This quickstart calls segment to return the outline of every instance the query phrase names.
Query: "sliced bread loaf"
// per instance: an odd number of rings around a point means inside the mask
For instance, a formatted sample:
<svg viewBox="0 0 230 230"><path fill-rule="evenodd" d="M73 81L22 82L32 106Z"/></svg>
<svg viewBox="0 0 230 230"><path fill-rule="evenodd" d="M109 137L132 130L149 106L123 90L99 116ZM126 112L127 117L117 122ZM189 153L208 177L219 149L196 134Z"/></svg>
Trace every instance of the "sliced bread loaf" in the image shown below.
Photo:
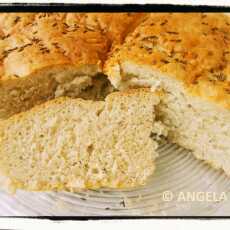
<svg viewBox="0 0 230 230"><path fill-rule="evenodd" d="M55 97L55 95L68 94L69 91L74 91L75 96L78 96L81 91L92 85L92 79L101 71L102 61L109 47L108 40L104 39L103 35L97 31L90 31L85 28L70 28L65 25L63 20L52 16L44 16L33 21L23 28L16 30L16 25L11 34L6 34L0 41L0 54L2 61L0 69L0 118L6 118L18 112L26 110L35 105ZM21 22L20 18L15 22Z"/></svg>
<svg viewBox="0 0 230 230"><path fill-rule="evenodd" d="M162 89L163 95L161 99L162 101L158 107L159 116L162 120L170 129L169 138L180 145L193 151L195 156L208 162L213 166L217 168L221 168L230 176L230 57L230 18L224 14L176 13L164 14L151 14L148 19L141 23L131 35L127 37L126 42L113 53L106 64L105 70L114 86L121 90L132 87L139 87L148 86L154 89Z"/></svg>
<svg viewBox="0 0 230 230"><path fill-rule="evenodd" d="M0 71L0 118L6 118L14 114L28 109L35 105L56 97L61 96L82 97L87 98L100 99L112 89L111 85L105 76L101 74L104 61L113 44L120 44L133 26L142 18L142 14L128 14L124 13L118 14L109 14L65 13L4 13L0 15L0 56L1 60Z"/></svg>
<svg viewBox="0 0 230 230"><path fill-rule="evenodd" d="M5 184L8 189L23 189L32 191L63 190L74 191L78 189L96 189L101 187L118 188L128 188L145 184L147 179L153 172L155 167L154 162L157 155L156 150L157 144L152 138L152 134L166 135L167 131L163 125L155 120L154 108L159 102L159 97L148 90L131 90L127 92L118 92L110 94L105 101L95 101L79 99L59 98L36 107L29 111L15 115L8 119L0 122L0 172Z"/></svg>

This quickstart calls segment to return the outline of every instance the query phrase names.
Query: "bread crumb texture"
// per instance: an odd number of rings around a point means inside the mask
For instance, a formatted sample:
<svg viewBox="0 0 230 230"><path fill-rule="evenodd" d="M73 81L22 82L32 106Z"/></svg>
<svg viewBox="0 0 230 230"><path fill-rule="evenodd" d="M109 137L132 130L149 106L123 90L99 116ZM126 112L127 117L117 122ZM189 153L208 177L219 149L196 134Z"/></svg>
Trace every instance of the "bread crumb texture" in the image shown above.
<svg viewBox="0 0 230 230"><path fill-rule="evenodd" d="M103 64L107 57L108 52L117 44L121 44L127 34L131 32L136 24L143 18L145 14L139 13L120 13L116 14L104 13L0 13L0 58L1 62L0 69L0 119L6 118L14 114L28 109L36 105L58 96L82 97L82 92L94 85L92 78L101 73ZM106 82L106 77L101 80Z"/></svg>
<svg viewBox="0 0 230 230"><path fill-rule="evenodd" d="M192 95L197 96L216 103L226 108L230 108L230 38L230 21L229 16L223 14L199 13L151 13L145 21L140 24L121 47L118 46L109 59L106 64L105 71L109 76L114 85L119 85L120 78L125 81L128 80L128 75L122 75L123 64L130 62L134 62L140 65L144 65L154 70L168 75L182 82L187 91Z"/></svg>
<svg viewBox="0 0 230 230"><path fill-rule="evenodd" d="M1 59L0 74L0 118L5 118L55 97L66 96L95 99L100 97L100 101L60 98L13 117L0 123L0 169L8 187L30 190L73 190L83 188L98 188L102 187L119 188L133 187L144 184L154 170L154 160L157 155L155 151L157 143L150 139L151 132L166 136L168 127L168 139L192 151L196 157L210 163L213 167L222 169L230 176L230 65L230 20L227 15L206 13L162 13L136 14L123 13L119 14L101 13L37 13L7 14L1 13L0 18L0 55ZM109 94L105 101L101 101L101 95L105 96L113 91L104 74L106 74L114 87L122 91L128 88L151 87L152 93L147 90L136 90Z"/></svg>
<svg viewBox="0 0 230 230"><path fill-rule="evenodd" d="M157 132L156 127L158 126L161 136L163 127L160 123L154 128L153 124L155 119L154 108L159 102L159 97L148 90L132 90L125 93L113 93L108 96L105 101L94 101L78 99L60 98L50 101L27 112L13 116L7 120L0 123L0 167L1 175L7 179L8 190L23 189L32 191L61 190L75 191L81 189L97 189L101 187L118 188L126 188L139 186L145 184L147 179L153 172L155 167L154 161L157 156L156 149L158 144L151 138L152 132Z"/></svg>
<svg viewBox="0 0 230 230"><path fill-rule="evenodd" d="M143 23L139 25L131 35L127 37L126 42L114 52L108 60L105 69L113 85L117 88L121 90L132 87L151 87L152 91L157 90L161 92L161 102L157 108L157 113L158 117L169 129L169 140L178 144L192 151L197 158L204 160L216 168L222 168L229 176L230 174L230 103L229 51L230 37L229 30L230 26L229 17L223 14L197 13L172 13L168 14L162 13L157 14L153 13Z"/></svg>

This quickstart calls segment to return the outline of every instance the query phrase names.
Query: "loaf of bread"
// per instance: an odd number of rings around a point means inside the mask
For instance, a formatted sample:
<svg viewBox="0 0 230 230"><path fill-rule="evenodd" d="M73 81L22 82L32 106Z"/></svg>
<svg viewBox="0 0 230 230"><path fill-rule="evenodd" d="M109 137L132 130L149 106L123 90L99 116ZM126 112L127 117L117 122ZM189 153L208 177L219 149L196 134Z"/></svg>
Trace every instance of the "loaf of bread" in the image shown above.
<svg viewBox="0 0 230 230"><path fill-rule="evenodd" d="M131 35L127 37L126 42L112 53L105 67L105 71L108 75L113 85L118 89L123 90L132 87L152 87L152 90L161 89L163 93L157 112L160 118L169 128L169 139L174 142L188 149L192 150L197 158L202 159L209 163L216 168L221 168L230 176L230 57L230 21L229 17L223 14L197 13L169 13L157 14L153 13L143 22L139 25Z"/></svg>
<svg viewBox="0 0 230 230"><path fill-rule="evenodd" d="M6 120L0 122L0 173L7 188L12 190L21 189L32 191L60 190L75 191L79 189L96 189L101 187L118 188L129 188L145 184L147 179L153 172L155 167L154 162L156 155L157 142L153 140L152 135L167 135L167 130L159 121L155 121L155 107L159 102L159 96L145 89L111 93L104 101L63 98L61 97L45 103L25 112L17 114Z"/></svg>
<svg viewBox="0 0 230 230"><path fill-rule="evenodd" d="M140 21L144 15L139 13L135 14L122 13L118 14L104 14L68 13L2 13L0 16L0 56L1 60L0 73L0 119L6 118L14 114L28 109L35 105L59 96L66 96L99 99L112 90L107 79L102 73L102 66L113 44L120 44L136 23Z"/></svg>
<svg viewBox="0 0 230 230"><path fill-rule="evenodd" d="M122 188L138 186L145 183L154 170L154 160L157 155L155 151L157 144L150 138L151 132L165 134L169 130L168 139L192 151L197 158L204 160L216 168L221 168L230 176L230 21L229 16L223 14L199 13L152 13L146 14L136 13L132 14L126 13L113 14L107 13L35 13L9 14L0 14L0 54L1 58L0 77L0 119L5 118L53 98L62 96L79 97L84 99L59 98L1 122L0 123L0 171L11 189L42 190L73 190L83 188L97 188L101 187ZM126 92L127 88L151 88L152 94L147 90L133 90ZM103 100L113 89L125 92L113 93Z"/></svg>

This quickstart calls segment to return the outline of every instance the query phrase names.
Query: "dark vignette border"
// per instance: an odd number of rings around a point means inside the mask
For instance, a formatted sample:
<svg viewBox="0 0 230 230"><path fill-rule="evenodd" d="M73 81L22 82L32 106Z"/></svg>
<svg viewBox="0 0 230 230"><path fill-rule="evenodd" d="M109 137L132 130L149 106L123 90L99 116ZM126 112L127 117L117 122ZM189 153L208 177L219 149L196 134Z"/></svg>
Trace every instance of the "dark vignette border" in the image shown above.
<svg viewBox="0 0 230 230"><path fill-rule="evenodd" d="M142 4L144 5L136 4L85 4L51 3L47 4L31 3L16 3L8 4L0 3L0 12L125 12L183 12L230 12L230 4L228 7L224 6L219 6L197 5L196 6L190 5L184 5L162 4Z"/></svg>
<svg viewBox="0 0 230 230"><path fill-rule="evenodd" d="M197 5L196 6L190 5L184 5L162 4L146 4L142 5L136 4L115 4L117 5L109 4L79 4L51 3L47 4L31 3L14 3L8 4L0 3L0 12L64 12L109 12L113 13L120 12L230 12L230 6L219 6ZM230 219L230 213L229 216L0 216L0 218L19 218L38 219L61 220L73 220L77 221L98 220L130 219Z"/></svg>
<svg viewBox="0 0 230 230"><path fill-rule="evenodd" d="M205 220L226 219L230 219L230 216L130 216L126 215L124 216L0 216L0 218L12 218L19 219L23 218L32 219L46 219L54 221L58 220L59 221L63 221L70 220L79 221L98 220L130 220L147 219L145 220L152 219L186 219L191 220L196 219Z"/></svg>

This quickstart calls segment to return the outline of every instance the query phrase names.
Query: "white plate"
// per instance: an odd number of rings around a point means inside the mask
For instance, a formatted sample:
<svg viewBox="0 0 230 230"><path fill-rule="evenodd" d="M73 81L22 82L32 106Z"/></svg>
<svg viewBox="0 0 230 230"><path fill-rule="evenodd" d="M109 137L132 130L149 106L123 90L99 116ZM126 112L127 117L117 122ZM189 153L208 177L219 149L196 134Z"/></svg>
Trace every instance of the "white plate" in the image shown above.
<svg viewBox="0 0 230 230"><path fill-rule="evenodd" d="M133 215L137 216L142 215L161 216L174 215L185 216L216 215L217 213L221 215L230 215L230 209L224 213L220 212L221 208L227 205L227 201L230 207L230 198L229 194L230 188L230 179L222 171L213 169L209 166L194 158L192 154L176 145L168 144L162 144L158 151L160 156L157 160L157 168L155 173L149 180L147 185L141 188L130 190L121 190L117 191L104 189L99 191L89 191L73 194L65 192L58 193L52 192L48 193L19 191L13 196L0 191L0 215L29 216L52 216L56 215L63 216L102 216Z"/></svg>

